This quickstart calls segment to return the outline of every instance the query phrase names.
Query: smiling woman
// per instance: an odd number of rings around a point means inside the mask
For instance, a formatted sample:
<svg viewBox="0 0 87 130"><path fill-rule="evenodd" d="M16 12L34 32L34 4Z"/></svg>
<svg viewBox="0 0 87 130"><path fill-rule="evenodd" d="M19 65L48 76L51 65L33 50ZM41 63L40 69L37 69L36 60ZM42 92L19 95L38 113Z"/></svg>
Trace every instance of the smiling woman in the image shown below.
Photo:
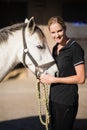
<svg viewBox="0 0 87 130"><path fill-rule="evenodd" d="M49 95L50 105L51 123L52 129L55 130L73 130L73 127L76 116L78 109L78 84L82 84L85 83L85 67L84 52L83 48L73 39L69 38L66 34L66 26L63 20L60 16L54 16L50 18L48 22L48 26L51 37L55 40L56 43L53 48L53 56L58 67L59 71L59 76L57 77L49 75L41 75L40 80L43 83L52 85L50 87L50 97Z"/></svg>

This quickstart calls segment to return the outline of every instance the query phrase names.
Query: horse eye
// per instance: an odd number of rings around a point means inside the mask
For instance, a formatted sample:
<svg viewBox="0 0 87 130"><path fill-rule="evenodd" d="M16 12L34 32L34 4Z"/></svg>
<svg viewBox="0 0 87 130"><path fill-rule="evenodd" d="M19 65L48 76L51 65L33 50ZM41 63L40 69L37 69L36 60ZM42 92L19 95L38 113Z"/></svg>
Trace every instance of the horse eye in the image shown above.
<svg viewBox="0 0 87 130"><path fill-rule="evenodd" d="M44 49L44 47L40 45L38 45L37 48L40 49Z"/></svg>

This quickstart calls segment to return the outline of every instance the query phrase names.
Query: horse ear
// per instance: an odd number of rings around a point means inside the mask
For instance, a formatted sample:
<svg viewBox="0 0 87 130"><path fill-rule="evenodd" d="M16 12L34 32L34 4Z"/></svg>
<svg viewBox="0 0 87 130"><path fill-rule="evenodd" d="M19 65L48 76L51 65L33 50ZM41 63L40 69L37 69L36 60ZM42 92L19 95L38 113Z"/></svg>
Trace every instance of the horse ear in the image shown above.
<svg viewBox="0 0 87 130"><path fill-rule="evenodd" d="M28 22L28 26L27 24L28 29L31 34L34 32L35 26L35 22L34 17L31 17Z"/></svg>
<svg viewBox="0 0 87 130"><path fill-rule="evenodd" d="M25 22L26 23L28 23L28 19L26 17Z"/></svg>

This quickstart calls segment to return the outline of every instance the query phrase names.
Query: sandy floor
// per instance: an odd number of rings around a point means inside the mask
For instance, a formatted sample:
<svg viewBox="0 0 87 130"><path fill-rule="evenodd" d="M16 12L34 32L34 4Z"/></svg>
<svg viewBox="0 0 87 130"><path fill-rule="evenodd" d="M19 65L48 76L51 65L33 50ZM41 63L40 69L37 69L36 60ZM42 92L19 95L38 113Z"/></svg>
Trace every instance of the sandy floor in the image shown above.
<svg viewBox="0 0 87 130"><path fill-rule="evenodd" d="M45 127L40 123L38 115L38 104L36 90L36 79L34 75L30 72L28 72L24 69L19 77L15 79L7 80L3 81L0 85L0 130L40 130L45 130ZM77 118L75 124L75 130L87 130L87 97L86 99L87 93L87 80L86 83L84 85L80 85L79 88L79 93L80 97L79 102L79 110L77 116ZM44 114L43 112L42 114Z"/></svg>

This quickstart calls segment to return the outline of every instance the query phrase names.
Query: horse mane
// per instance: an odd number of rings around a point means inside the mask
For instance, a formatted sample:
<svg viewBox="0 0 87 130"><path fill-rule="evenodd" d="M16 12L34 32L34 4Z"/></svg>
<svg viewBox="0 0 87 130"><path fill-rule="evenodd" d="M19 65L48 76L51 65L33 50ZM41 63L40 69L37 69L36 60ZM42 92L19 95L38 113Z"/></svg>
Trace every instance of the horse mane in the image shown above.
<svg viewBox="0 0 87 130"><path fill-rule="evenodd" d="M10 34L11 35L13 34L11 33L17 30L20 30L21 28L26 26L26 23L16 23L18 24L14 24L10 26L5 27L1 29L0 30L0 43L5 42L3 41L7 41L7 40Z"/></svg>

